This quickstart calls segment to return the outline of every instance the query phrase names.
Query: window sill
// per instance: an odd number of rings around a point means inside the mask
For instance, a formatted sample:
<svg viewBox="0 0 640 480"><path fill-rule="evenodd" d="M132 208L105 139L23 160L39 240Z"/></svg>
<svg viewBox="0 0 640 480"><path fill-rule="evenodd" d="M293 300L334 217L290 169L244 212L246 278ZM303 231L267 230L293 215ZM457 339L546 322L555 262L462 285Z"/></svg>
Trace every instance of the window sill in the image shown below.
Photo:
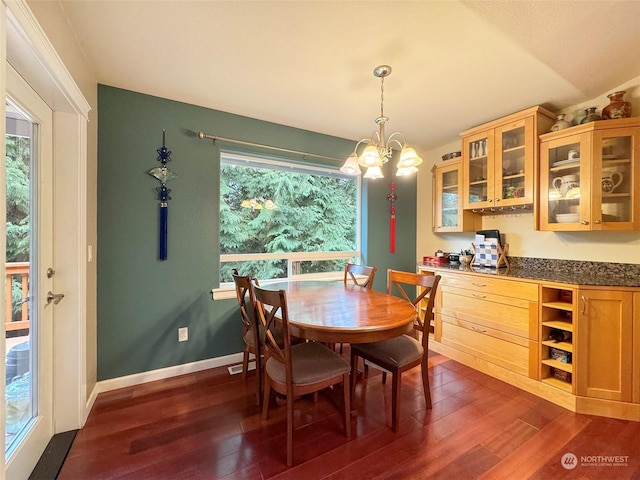
<svg viewBox="0 0 640 480"><path fill-rule="evenodd" d="M261 285L267 285L271 283L302 281L323 281L328 282L343 281L344 277L343 273L338 274L332 274L316 276L317 275L304 275L296 278L284 279L277 279L265 281L260 281ZM222 284L219 288L211 289L212 299L215 300L236 299L235 285L231 282L226 284Z"/></svg>

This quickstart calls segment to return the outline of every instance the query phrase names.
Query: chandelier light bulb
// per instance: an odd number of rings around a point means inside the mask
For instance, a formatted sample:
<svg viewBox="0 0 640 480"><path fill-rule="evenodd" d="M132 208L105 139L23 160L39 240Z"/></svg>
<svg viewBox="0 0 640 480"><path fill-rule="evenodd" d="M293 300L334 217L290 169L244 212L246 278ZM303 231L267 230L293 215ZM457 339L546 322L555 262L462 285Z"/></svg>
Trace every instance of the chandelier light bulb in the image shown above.
<svg viewBox="0 0 640 480"><path fill-rule="evenodd" d="M413 166L409 167L406 167L400 168L399 167L396 173L396 176L400 177L401 176L407 176L412 174L418 172L418 168Z"/></svg>
<svg viewBox="0 0 640 480"><path fill-rule="evenodd" d="M365 172L364 178L371 179L383 178L384 176L382 173L380 166L372 166L368 168L366 174Z"/></svg>
<svg viewBox="0 0 640 480"><path fill-rule="evenodd" d="M372 141L364 150L358 160L359 164L365 167L380 167L383 163L377 146Z"/></svg>
<svg viewBox="0 0 640 480"><path fill-rule="evenodd" d="M361 172L358 162L358 156L354 151L347 159L344 164L340 169L341 172L350 175L359 175Z"/></svg>
<svg viewBox="0 0 640 480"><path fill-rule="evenodd" d="M400 159L397 165L398 168L416 167L422 163L422 158L418 156L414 148L407 145L405 145L402 150L400 155Z"/></svg>

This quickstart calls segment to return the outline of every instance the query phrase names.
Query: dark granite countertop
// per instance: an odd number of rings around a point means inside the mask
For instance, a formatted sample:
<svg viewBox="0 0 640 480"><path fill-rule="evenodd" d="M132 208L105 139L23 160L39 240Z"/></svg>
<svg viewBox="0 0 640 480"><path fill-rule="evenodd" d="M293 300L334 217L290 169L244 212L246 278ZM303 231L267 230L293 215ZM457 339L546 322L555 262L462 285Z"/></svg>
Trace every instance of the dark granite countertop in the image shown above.
<svg viewBox="0 0 640 480"><path fill-rule="evenodd" d="M464 273L484 274L499 277L538 281L545 281L587 286L640 287L640 265L615 263L575 261L547 259L531 259L520 257L509 257L509 267L491 268L458 265L425 265L421 263L417 265L439 270Z"/></svg>

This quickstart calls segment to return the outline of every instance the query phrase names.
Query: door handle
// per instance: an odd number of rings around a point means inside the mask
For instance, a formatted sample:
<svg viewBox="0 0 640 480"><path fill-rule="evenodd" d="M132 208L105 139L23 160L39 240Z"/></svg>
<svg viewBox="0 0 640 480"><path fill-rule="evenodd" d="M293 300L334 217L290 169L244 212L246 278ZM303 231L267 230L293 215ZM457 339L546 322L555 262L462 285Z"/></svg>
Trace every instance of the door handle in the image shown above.
<svg viewBox="0 0 640 480"><path fill-rule="evenodd" d="M47 305L52 303L53 302L54 305L56 305L64 298L64 294L54 294L53 292L49 291L46 298L47 300Z"/></svg>

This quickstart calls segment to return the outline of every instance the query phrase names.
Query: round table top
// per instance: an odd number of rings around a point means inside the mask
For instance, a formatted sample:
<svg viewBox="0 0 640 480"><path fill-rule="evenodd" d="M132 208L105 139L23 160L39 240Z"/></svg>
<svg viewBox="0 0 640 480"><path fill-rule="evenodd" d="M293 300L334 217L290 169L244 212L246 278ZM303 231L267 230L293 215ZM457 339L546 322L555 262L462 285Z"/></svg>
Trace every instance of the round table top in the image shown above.
<svg viewBox="0 0 640 480"><path fill-rule="evenodd" d="M271 290L286 290L291 335L312 340L331 343L368 343L394 337L411 331L416 314L416 308L409 302L401 298L373 290L366 289L350 284L345 285L341 282L308 281L282 282L265 284L260 287Z"/></svg>

